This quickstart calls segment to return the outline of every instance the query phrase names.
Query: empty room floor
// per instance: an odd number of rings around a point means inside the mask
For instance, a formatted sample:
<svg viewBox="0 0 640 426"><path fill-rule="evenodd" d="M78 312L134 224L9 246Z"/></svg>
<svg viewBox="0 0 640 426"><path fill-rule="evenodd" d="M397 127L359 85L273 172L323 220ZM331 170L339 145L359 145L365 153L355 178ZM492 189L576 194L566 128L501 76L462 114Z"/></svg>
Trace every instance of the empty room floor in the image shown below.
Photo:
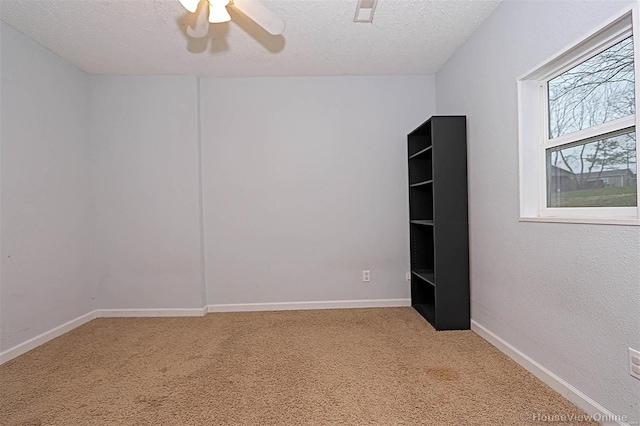
<svg viewBox="0 0 640 426"><path fill-rule="evenodd" d="M535 424L548 415L584 415L583 412L471 331L437 332L411 308L360 309L230 313L213 313L203 317L173 318L122 318L96 319L40 347L0 366L0 424L8 425L356 425L372 424L381 425L498 425Z"/></svg>

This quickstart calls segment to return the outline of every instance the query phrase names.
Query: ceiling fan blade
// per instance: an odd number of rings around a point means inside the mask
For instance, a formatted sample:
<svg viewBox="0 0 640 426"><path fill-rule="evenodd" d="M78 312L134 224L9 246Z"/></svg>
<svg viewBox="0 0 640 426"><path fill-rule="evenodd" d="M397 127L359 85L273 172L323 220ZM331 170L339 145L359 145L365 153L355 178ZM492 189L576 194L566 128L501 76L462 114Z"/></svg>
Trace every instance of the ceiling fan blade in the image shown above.
<svg viewBox="0 0 640 426"><path fill-rule="evenodd" d="M263 28L269 33L273 35L279 35L283 33L286 25L284 20L275 14L259 2L252 0L233 0L231 5L251 19Z"/></svg>

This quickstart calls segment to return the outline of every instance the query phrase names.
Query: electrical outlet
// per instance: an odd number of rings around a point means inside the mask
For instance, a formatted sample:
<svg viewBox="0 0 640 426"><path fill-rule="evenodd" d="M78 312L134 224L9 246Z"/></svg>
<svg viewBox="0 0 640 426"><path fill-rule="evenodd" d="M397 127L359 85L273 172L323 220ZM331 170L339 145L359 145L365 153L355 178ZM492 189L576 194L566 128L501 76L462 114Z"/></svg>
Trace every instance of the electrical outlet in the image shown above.
<svg viewBox="0 0 640 426"><path fill-rule="evenodd" d="M630 375L640 380L640 351L629 348L629 363Z"/></svg>
<svg viewBox="0 0 640 426"><path fill-rule="evenodd" d="M407 282L411 282L411 274L410 272L406 272L406 274L405 278Z"/></svg>
<svg viewBox="0 0 640 426"><path fill-rule="evenodd" d="M370 271L368 270L363 270L362 278L363 282L370 282Z"/></svg>

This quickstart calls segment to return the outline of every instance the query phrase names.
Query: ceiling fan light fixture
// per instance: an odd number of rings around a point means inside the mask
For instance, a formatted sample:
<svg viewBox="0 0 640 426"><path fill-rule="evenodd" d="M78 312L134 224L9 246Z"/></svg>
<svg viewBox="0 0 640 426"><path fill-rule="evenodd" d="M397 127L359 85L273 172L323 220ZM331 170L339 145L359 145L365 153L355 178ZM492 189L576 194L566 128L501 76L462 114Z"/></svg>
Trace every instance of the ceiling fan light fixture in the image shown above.
<svg viewBox="0 0 640 426"><path fill-rule="evenodd" d="M229 0L209 0L209 23L220 23L229 22L231 19L231 17L226 9L226 5L229 4Z"/></svg>
<svg viewBox="0 0 640 426"><path fill-rule="evenodd" d="M186 29L187 35L193 38L200 38L205 37L208 33L208 27L207 20L210 24L229 22L231 17L226 8L229 5L250 19L265 30L268 33L276 36L282 34L286 25L284 20L272 12L258 1L252 0L206 0L206 4L204 0L178 0L189 12L197 14L195 25L192 18L186 20Z"/></svg>
<svg viewBox="0 0 640 426"><path fill-rule="evenodd" d="M191 13L195 13L197 9L200 2L200 0L179 0L183 7L189 11Z"/></svg>

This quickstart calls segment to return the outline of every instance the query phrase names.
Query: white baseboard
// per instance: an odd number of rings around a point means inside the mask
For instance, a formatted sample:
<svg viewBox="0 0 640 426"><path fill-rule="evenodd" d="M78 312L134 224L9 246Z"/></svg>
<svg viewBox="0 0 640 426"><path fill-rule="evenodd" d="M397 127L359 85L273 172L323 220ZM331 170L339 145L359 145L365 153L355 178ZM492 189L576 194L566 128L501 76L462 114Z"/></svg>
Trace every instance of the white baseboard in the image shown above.
<svg viewBox="0 0 640 426"><path fill-rule="evenodd" d="M0 353L0 365L25 353L66 333L96 318L96 311L92 311L90 312L52 329L28 340L14 347Z"/></svg>
<svg viewBox="0 0 640 426"><path fill-rule="evenodd" d="M209 305L203 308L165 309L97 309L39 335L1 353L0 354L0 365L84 324L97 318L134 317L197 317L202 316L209 312L269 311L294 310L325 309L365 308L382 307L395 307L410 306L410 299L381 299L375 300L330 301L318 302L298 302Z"/></svg>
<svg viewBox="0 0 640 426"><path fill-rule="evenodd" d="M377 299L373 300L358 300L336 301L298 302L264 303L228 304L208 305L208 312L236 312L259 311L309 310L316 309L341 309L364 308L391 307L402 307L411 306L411 299Z"/></svg>
<svg viewBox="0 0 640 426"><path fill-rule="evenodd" d="M96 309L96 318L106 318L127 317L131 318L136 317L197 317L205 315L207 312L207 308L174 308L128 309Z"/></svg>
<svg viewBox="0 0 640 426"><path fill-rule="evenodd" d="M616 420L624 417L613 413L570 384L501 338L486 328L475 321L471 319L471 330L486 340L506 355L571 402L590 415L597 415L596 420L600 420L601 424L617 424L623 426L630 426L627 422Z"/></svg>

